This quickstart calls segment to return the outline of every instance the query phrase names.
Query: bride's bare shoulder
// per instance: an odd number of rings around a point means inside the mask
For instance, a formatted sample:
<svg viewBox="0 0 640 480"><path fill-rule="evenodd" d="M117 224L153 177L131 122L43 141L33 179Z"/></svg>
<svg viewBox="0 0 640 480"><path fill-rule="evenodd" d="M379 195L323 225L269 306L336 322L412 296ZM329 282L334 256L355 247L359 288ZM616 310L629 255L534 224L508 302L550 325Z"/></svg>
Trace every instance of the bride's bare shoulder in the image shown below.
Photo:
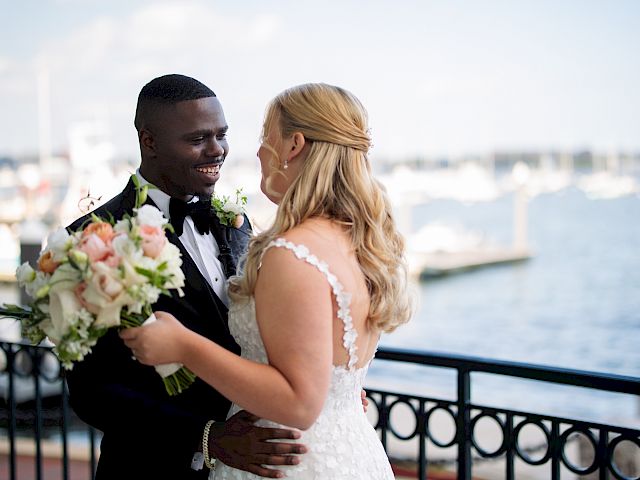
<svg viewBox="0 0 640 480"><path fill-rule="evenodd" d="M338 249L348 248L348 240L347 233L335 222L325 218L314 217L306 220L284 234L283 237L287 240L295 244L302 244L318 255L323 252Z"/></svg>

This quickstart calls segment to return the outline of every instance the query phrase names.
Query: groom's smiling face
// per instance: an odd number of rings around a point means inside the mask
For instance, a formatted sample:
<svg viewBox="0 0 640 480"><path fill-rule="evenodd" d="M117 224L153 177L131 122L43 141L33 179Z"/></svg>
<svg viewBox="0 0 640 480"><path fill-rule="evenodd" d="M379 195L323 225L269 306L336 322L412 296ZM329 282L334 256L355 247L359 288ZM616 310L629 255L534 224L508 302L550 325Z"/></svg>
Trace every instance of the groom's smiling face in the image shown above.
<svg viewBox="0 0 640 480"><path fill-rule="evenodd" d="M183 101L170 105L166 105L157 109L145 132L140 135L144 151L142 172L146 179L171 196L187 200L193 195L209 197L213 193L216 183L220 176L220 170L229 150L227 139L228 126L219 100L215 97L208 97L200 99Z"/></svg>

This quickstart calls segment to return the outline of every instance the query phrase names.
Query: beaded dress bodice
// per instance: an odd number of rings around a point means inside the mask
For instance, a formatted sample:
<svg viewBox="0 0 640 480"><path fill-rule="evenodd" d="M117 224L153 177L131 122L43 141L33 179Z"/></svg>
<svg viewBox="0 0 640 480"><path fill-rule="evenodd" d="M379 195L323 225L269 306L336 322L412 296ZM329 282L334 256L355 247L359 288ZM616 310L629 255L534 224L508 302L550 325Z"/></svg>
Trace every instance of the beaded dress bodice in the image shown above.
<svg viewBox="0 0 640 480"><path fill-rule="evenodd" d="M316 422L307 430L302 432L302 437L299 441L308 447L309 452L301 457L300 465L281 467L287 478L303 480L325 479L344 480L359 479L394 480L393 474L386 455L377 435L364 413L361 398L361 393L368 366L357 368L357 333L353 325L350 309L351 295L344 290L337 277L329 271L328 265L312 254L306 246L295 244L279 237L266 247L287 248L299 259L312 265L322 272L330 285L338 306L338 316L343 322L343 345L348 354L347 365L333 365L329 391L323 408ZM241 346L242 357L265 364L269 362L256 319L254 298L252 297L242 303L232 303L229 312L229 328L236 341ZM231 468L219 462L215 476L217 480L229 479L258 479L263 478L244 471ZM282 426L262 419L258 425L267 426ZM242 409L234 403L228 417Z"/></svg>

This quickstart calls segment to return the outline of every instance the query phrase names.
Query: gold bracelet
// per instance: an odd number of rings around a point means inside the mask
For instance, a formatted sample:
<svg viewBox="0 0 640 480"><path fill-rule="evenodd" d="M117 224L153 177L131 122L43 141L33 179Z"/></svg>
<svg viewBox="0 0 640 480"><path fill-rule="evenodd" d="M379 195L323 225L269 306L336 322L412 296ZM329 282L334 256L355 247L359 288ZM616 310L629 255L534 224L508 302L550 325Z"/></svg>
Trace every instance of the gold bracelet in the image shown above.
<svg viewBox="0 0 640 480"><path fill-rule="evenodd" d="M204 462L207 468L214 470L216 465L216 458L210 458L209 453L209 433L210 429L214 422L214 420L209 420L206 424L204 428L202 440L202 447L204 459Z"/></svg>

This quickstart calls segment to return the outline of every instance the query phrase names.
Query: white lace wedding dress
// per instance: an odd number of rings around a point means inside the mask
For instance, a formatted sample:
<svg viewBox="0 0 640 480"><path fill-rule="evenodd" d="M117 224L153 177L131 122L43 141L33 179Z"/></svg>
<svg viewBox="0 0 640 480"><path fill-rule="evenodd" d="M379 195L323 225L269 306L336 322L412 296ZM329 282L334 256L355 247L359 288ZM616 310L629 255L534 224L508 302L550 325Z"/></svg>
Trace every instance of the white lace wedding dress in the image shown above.
<svg viewBox="0 0 640 480"><path fill-rule="evenodd" d="M326 276L336 298L339 309L338 316L344 323L343 343L349 357L348 365L333 366L331 383L327 398L318 419L308 430L302 432L302 437L299 441L307 446L309 451L301 457L300 465L279 467L288 479L309 480L393 480L394 476L385 452L375 431L364 413L361 398L361 392L368 365L357 369L356 341L357 333L353 326L350 311L350 294L344 291L336 276L330 273L327 264L319 260L303 245L297 245L280 238L271 242L266 248L279 247L289 249L299 258L314 266ZM229 313L229 327L245 358L262 363L269 363L256 320L254 299L250 298L246 303L231 305ZM260 479L264 478L247 472L231 468L218 461L215 473L215 480L234 479ZM272 422L261 420L259 424L263 426L281 426ZM230 410L229 417L242 408L234 404Z"/></svg>

